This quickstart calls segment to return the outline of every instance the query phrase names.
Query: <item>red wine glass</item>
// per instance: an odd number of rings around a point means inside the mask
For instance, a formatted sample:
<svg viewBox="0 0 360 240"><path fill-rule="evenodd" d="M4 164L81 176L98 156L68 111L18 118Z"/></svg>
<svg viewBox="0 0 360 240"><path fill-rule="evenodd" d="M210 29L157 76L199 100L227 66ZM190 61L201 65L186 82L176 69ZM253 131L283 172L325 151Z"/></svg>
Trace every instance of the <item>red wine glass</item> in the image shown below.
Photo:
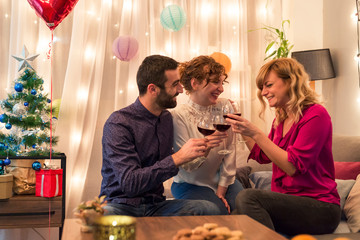
<svg viewBox="0 0 360 240"><path fill-rule="evenodd" d="M199 132L205 136L211 135L212 134L216 131L213 124L211 117L212 116L206 115L202 117L198 123L197 128Z"/></svg>
<svg viewBox="0 0 360 240"><path fill-rule="evenodd" d="M230 127L231 125L225 121L225 118L228 113L229 109L224 106L221 112L215 112L214 115L214 120L213 124L216 130L223 132L227 131ZM227 149L225 139L223 141L224 145L224 149L223 149L217 152L219 153L217 154L226 155L232 152L232 150Z"/></svg>

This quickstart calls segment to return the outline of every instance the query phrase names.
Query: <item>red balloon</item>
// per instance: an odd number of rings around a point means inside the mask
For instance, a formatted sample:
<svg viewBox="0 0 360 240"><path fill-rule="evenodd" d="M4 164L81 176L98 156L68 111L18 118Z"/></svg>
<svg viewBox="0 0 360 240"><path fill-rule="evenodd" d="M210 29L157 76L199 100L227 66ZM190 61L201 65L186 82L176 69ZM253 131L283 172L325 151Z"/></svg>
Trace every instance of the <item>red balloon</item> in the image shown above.
<svg viewBox="0 0 360 240"><path fill-rule="evenodd" d="M78 1L79 0L28 0L28 1L30 5L35 11L39 17L40 17L45 21L47 26L52 30L56 28L61 22L72 10Z"/></svg>

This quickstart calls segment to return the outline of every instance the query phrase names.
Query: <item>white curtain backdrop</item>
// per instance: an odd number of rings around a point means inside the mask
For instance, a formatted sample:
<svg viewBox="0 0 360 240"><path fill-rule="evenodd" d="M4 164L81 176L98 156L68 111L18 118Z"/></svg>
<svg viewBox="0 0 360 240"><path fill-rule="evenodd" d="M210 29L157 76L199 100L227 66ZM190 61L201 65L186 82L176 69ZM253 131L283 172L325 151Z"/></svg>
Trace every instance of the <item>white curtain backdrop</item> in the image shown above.
<svg viewBox="0 0 360 240"><path fill-rule="evenodd" d="M24 44L28 49L30 54L40 53L39 57L32 62L32 66L45 81L45 91L50 92L51 75L53 84L53 99L61 99L60 114L54 135L59 136L59 144L53 150L63 152L67 155L66 188L66 218L72 218L75 207L82 201L91 199L99 194L101 179L102 150L101 145L102 129L105 121L113 111L131 104L137 97L136 75L137 69L144 58L151 54L160 54L169 56L179 61L186 61L199 55L209 55L215 52L222 52L232 60L232 67L229 76L229 83L221 96L241 101L243 116L256 122L267 131L268 123L257 121L257 112L256 88L254 82L255 74L263 63L265 45L265 32L261 31L248 32L248 30L260 28L265 24L279 27L281 22L281 0L124 0L79 0L74 9L54 31L54 41L52 49L52 62L46 58L52 34L42 19L37 16L26 0L0 0L0 24L1 30L0 45L1 49L0 60L0 99L5 99L8 93L13 91L13 82L18 76L18 62L10 55L19 55ZM187 16L186 24L180 31L172 32L164 29L160 23L160 12L169 4L177 4L183 8ZM130 62L123 62L115 58L112 52L112 44L115 38L122 35L129 35L136 38L139 43L139 52ZM5 235L7 239L18 239L13 236L21 235L21 239L27 239L28 235L21 232L16 235L0 230L0 238ZM186 94L181 94L178 99L181 104L186 98ZM43 239L32 235L31 239Z"/></svg>

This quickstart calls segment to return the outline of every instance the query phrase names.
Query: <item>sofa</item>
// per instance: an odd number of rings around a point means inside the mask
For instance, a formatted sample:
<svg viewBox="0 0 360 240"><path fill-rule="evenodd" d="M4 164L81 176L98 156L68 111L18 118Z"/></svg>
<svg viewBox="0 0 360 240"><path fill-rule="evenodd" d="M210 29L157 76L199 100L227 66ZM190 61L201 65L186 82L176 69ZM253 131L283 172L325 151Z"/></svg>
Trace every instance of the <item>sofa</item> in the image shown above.
<svg viewBox="0 0 360 240"><path fill-rule="evenodd" d="M344 136L334 134L333 139L333 156L335 164L335 176L337 184L337 189L341 198L341 202L342 216L341 221L337 229L331 234L317 235L313 237L319 240L332 240L336 238L345 237L353 240L360 239L360 136ZM237 172L237 177L245 188L246 187L265 189L270 189L272 172L272 164L259 164L255 161L251 160L247 161L243 157L249 153L243 148L238 148L237 152L241 159L238 163Z"/></svg>

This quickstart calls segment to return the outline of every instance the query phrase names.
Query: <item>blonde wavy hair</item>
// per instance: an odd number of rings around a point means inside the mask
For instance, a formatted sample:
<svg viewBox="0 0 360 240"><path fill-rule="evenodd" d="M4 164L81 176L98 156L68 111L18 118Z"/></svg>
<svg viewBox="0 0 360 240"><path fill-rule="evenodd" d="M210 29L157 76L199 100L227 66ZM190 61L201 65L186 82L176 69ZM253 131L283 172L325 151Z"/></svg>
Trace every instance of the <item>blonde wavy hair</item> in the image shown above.
<svg viewBox="0 0 360 240"><path fill-rule="evenodd" d="M264 114L266 107L266 103L262 94L262 89L270 71L274 71L278 77L282 79L284 83L288 85L289 87L288 95L290 100L286 104L285 108L275 108L275 112L276 116L275 125L276 126L287 118L287 112L293 113L295 118L295 122L298 122L302 113L303 109L307 106L313 104L320 104L319 97L315 91L309 86L309 76L306 72L302 64L294 59L290 58L281 58L270 61L262 66L256 78L256 84L258 89L257 96L262 106L259 115L264 120Z"/></svg>

